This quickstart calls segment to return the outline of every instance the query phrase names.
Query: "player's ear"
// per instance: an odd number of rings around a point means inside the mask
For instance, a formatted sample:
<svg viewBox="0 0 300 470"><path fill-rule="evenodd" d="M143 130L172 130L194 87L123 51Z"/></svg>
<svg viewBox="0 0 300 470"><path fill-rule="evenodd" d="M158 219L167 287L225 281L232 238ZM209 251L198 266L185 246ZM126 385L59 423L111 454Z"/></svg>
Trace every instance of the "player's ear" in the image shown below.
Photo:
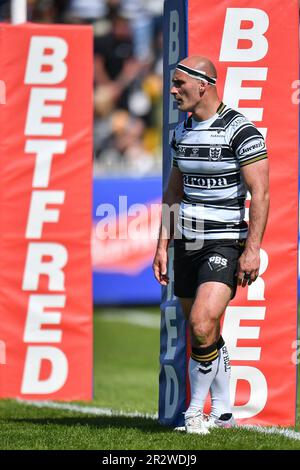
<svg viewBox="0 0 300 470"><path fill-rule="evenodd" d="M199 88L198 88L199 90L199 95L202 95L205 90L207 83L201 80L199 80L199 86L198 84Z"/></svg>

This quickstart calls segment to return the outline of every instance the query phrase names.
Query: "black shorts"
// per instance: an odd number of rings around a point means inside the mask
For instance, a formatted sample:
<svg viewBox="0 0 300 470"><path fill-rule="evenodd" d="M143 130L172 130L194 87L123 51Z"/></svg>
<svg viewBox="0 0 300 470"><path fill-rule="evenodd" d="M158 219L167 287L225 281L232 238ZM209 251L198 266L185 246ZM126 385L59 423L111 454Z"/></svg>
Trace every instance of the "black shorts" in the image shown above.
<svg viewBox="0 0 300 470"><path fill-rule="evenodd" d="M237 262L244 249L245 244L245 240L233 240L229 239L211 240L204 240L202 248L190 250L186 250L186 244L192 241L183 237L184 238L174 240L174 293L177 297L190 298L195 297L196 291L200 284L210 281L216 281L226 284L232 288L232 299L235 295L237 286Z"/></svg>

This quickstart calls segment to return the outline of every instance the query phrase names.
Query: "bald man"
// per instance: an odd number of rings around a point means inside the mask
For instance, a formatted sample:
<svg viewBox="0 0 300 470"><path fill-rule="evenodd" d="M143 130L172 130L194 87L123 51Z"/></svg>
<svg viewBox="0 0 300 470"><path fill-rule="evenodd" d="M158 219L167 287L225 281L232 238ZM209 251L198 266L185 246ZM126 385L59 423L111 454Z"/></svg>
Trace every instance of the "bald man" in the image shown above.
<svg viewBox="0 0 300 470"><path fill-rule="evenodd" d="M191 402L185 414L185 426L188 433L208 434L210 426L231 427L236 424L232 414L229 394L230 362L224 340L220 334L220 320L230 300L235 296L237 285L244 287L255 281L259 273L260 261L260 248L267 220L269 203L268 176L268 161L264 138L257 129L246 117L222 103L217 92L217 74L215 66L209 59L199 56L190 56L179 62L175 70L170 91L180 111L188 113L186 120L176 127L171 143L172 167L167 189L163 196L163 216L157 249L153 264L154 275L160 284L166 286L169 281L167 270L167 251L170 241L174 237L174 293L179 299L184 313L190 325L191 341L191 356L189 362L189 377L191 389ZM204 415L203 408L209 391L211 395L212 407L209 419ZM251 194L251 200L248 225L244 220L247 189ZM168 208L178 207L178 214L172 217Z"/></svg>

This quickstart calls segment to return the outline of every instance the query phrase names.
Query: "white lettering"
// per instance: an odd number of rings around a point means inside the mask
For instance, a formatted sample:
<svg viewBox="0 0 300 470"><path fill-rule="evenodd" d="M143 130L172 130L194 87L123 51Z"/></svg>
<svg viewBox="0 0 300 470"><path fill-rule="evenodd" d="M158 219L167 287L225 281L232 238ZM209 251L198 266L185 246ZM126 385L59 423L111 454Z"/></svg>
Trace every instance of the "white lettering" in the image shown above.
<svg viewBox="0 0 300 470"><path fill-rule="evenodd" d="M236 109L247 117L251 121L262 121L263 115L263 108L239 108L239 100L261 100L262 88L260 87L242 87L243 80L262 81L266 81L268 69L265 67L228 67L224 89L224 101L229 106Z"/></svg>
<svg viewBox="0 0 300 470"><path fill-rule="evenodd" d="M65 307L66 295L30 295L29 299L27 316L24 334L24 342L36 342L40 343L45 342L61 343L62 333L61 329L50 329L42 328L42 325L50 324L51 325L59 325L61 321L61 312L55 311L44 311L45 308L61 308Z"/></svg>
<svg viewBox="0 0 300 470"><path fill-rule="evenodd" d="M268 387L266 379L263 373L258 368L247 366L232 366L231 370L230 393L234 416L238 419L250 418L255 416L263 410L267 402L268 394ZM238 382L240 380L247 381L250 386L249 400L244 405L234 405L234 398L236 394Z"/></svg>
<svg viewBox="0 0 300 470"><path fill-rule="evenodd" d="M65 277L63 270L68 260L68 254L66 249L63 245L56 243L29 243L22 287L23 290L36 291L38 287L40 275L47 275L49 278L48 288L52 291L64 291L65 289L64 283ZM43 261L43 257L51 257L51 261Z"/></svg>
<svg viewBox="0 0 300 470"><path fill-rule="evenodd" d="M65 101L67 92L66 88L46 88L36 87L31 89L27 116L25 130L25 135L38 136L60 136L63 131L63 123L43 122L43 118L57 118L61 117L62 105L47 105L46 101Z"/></svg>
<svg viewBox="0 0 300 470"><path fill-rule="evenodd" d="M25 135L35 137L26 141L24 154L34 154L34 171L32 183L33 188L47 188L50 182L53 156L64 154L67 146L67 140L55 140L50 137L62 136L64 124L61 119L63 102L67 99L67 88L53 87L66 79L68 71L66 60L68 52L68 43L64 38L45 36L32 36L30 43L24 81L26 85L38 85L31 87L25 126ZM65 353L55 346L28 346L25 360L21 393L26 394L51 394L62 388L68 377L68 361ZM28 246L22 285L23 291L38 291L41 280L46 281L41 276L46 277L48 291L65 291L65 274L63 270L68 260L68 252L64 245L51 242L40 243L30 242ZM63 331L61 327L62 311L67 301L65 295L38 294L29 296L24 332L24 342L43 343L61 343ZM65 200L65 190L36 190L32 192L26 230L26 239L42 239L44 223L58 223L60 215L60 209L51 205L62 205ZM50 362L51 368L45 379L43 363ZM45 289L45 281L40 288Z"/></svg>
<svg viewBox="0 0 300 470"><path fill-rule="evenodd" d="M172 341L176 341L177 339L177 327L172 325L171 323L172 321L176 321L176 307L174 306L168 306L165 310L165 318L167 333L167 350L165 356L165 360L173 360L175 356L176 350L176 344L172 346Z"/></svg>
<svg viewBox="0 0 300 470"><path fill-rule="evenodd" d="M179 54L179 23L180 25L179 18L179 14L177 10L172 10L170 13L169 39L169 65L175 64L178 62Z"/></svg>
<svg viewBox="0 0 300 470"><path fill-rule="evenodd" d="M227 8L220 53L220 61L237 62L253 62L262 59L268 53L268 41L264 35L269 26L269 18L266 12L262 10L254 8ZM240 39L246 40L251 42L251 46L246 48L239 48L238 43ZM241 28L242 21L251 21L253 25L252 28Z"/></svg>
<svg viewBox="0 0 300 470"><path fill-rule="evenodd" d="M35 153L36 157L32 187L37 188L47 187L49 184L51 170L52 160L53 155L58 154L64 154L66 150L66 146L67 144L66 140L27 140L25 146L25 153Z"/></svg>
<svg viewBox="0 0 300 470"><path fill-rule="evenodd" d="M61 389L66 381L68 374L68 362L64 353L56 347L46 346L29 346L26 354L24 371L21 390L21 394L48 394L53 393ZM40 377L41 368L44 360L50 361L52 367L51 372L48 378L42 380Z"/></svg>
<svg viewBox="0 0 300 470"><path fill-rule="evenodd" d="M38 239L41 238L44 222L58 222L59 218L59 210L55 209L46 209L47 204L63 204L65 196L65 191L52 191L48 190L44 191L35 190L32 193L26 232L26 238Z"/></svg>
<svg viewBox="0 0 300 470"><path fill-rule="evenodd" d="M177 407L179 395L179 388L178 379L175 370L172 365L163 365L164 368L166 380L165 405L165 411L164 415L167 420L173 417L175 413ZM173 397L173 400L170 398Z"/></svg>
<svg viewBox="0 0 300 470"><path fill-rule="evenodd" d="M237 343L239 339L259 339L260 327L256 326L240 326L240 320L264 320L265 316L266 307L239 307L231 306L226 309L223 326L223 334L226 338L226 342L231 360L259 361L262 347L238 347Z"/></svg>
<svg viewBox="0 0 300 470"><path fill-rule="evenodd" d="M260 256L261 260L259 272L259 276L254 283L253 283L249 286L248 287L248 291L247 296L248 300L265 300L265 282L263 278L261 277L265 272L268 266L268 255L264 249L260 249Z"/></svg>
<svg viewBox="0 0 300 470"><path fill-rule="evenodd" d="M58 37L38 36L32 36L30 43L28 58L25 76L25 84L42 84L47 85L59 83L65 79L67 74L67 67L65 61L68 51L68 43L63 39Z"/></svg>

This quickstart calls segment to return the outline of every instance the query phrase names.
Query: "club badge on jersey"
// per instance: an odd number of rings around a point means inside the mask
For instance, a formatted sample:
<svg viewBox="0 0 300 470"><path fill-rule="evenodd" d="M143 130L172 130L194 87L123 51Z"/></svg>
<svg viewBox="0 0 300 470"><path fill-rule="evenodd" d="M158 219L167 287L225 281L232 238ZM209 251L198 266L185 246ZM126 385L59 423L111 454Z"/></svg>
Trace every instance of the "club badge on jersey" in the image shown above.
<svg viewBox="0 0 300 470"><path fill-rule="evenodd" d="M209 160L212 161L220 161L222 157L222 146L220 145L210 145L209 152Z"/></svg>

